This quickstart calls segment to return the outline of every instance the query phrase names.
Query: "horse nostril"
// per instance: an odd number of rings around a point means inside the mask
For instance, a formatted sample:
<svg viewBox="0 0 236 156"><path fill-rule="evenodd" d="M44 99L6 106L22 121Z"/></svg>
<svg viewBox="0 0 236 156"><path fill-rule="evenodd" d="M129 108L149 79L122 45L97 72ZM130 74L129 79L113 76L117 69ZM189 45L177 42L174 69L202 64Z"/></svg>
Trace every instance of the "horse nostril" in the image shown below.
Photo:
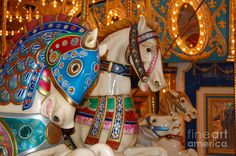
<svg viewBox="0 0 236 156"><path fill-rule="evenodd" d="M58 116L53 116L52 119L52 121L57 123L61 121L60 120Z"/></svg>

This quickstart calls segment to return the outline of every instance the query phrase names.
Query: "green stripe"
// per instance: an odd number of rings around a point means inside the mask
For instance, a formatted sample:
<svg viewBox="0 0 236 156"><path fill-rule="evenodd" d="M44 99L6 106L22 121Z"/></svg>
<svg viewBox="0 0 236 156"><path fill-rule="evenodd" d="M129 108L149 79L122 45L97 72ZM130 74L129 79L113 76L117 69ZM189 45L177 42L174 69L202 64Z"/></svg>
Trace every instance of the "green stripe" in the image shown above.
<svg viewBox="0 0 236 156"><path fill-rule="evenodd" d="M97 97L95 98L88 98L86 99L90 101L89 106L90 108L95 109L97 108L98 104L98 99ZM125 105L125 109L128 109L133 108L133 104L132 99L133 98L127 97L124 98ZM112 98L108 98L108 102L107 109L112 110L110 109L114 109L114 100L116 99Z"/></svg>

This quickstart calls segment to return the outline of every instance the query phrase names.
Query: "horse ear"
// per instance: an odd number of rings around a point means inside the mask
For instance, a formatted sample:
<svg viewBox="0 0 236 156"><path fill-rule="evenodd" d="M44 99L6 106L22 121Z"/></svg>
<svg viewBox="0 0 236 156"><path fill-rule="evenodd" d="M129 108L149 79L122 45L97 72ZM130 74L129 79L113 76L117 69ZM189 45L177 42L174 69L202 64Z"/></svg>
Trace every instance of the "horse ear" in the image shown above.
<svg viewBox="0 0 236 156"><path fill-rule="evenodd" d="M85 46L86 46L92 49L96 47L98 34L98 29L94 29L91 33L90 31L89 33L85 40Z"/></svg>
<svg viewBox="0 0 236 156"><path fill-rule="evenodd" d="M141 17L138 24L138 33L140 34L144 33L147 26L145 17L143 16L141 16Z"/></svg>

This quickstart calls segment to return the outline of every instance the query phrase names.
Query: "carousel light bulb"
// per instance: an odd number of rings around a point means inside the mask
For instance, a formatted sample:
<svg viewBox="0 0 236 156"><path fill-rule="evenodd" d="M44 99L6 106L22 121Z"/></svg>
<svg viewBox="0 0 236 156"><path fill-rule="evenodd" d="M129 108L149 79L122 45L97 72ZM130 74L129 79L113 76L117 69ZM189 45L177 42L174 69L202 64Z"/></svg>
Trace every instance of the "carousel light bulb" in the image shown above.
<svg viewBox="0 0 236 156"><path fill-rule="evenodd" d="M179 45L182 43L179 41L176 43Z"/></svg>
<svg viewBox="0 0 236 156"><path fill-rule="evenodd" d="M12 22L12 15L10 15L9 20L9 22Z"/></svg>
<svg viewBox="0 0 236 156"><path fill-rule="evenodd" d="M92 1L92 3L95 3L97 1L93 0Z"/></svg>
<svg viewBox="0 0 236 156"><path fill-rule="evenodd" d="M140 8L142 6L139 4L137 4L137 8Z"/></svg>
<svg viewBox="0 0 236 156"><path fill-rule="evenodd" d="M200 44L203 44L203 40L200 40Z"/></svg>
<svg viewBox="0 0 236 156"><path fill-rule="evenodd" d="M21 3L21 0L18 0L19 3Z"/></svg>
<svg viewBox="0 0 236 156"><path fill-rule="evenodd" d="M193 53L194 52L190 51L190 55L193 55Z"/></svg>
<svg viewBox="0 0 236 156"><path fill-rule="evenodd" d="M56 8L57 6L57 2L54 0L53 3L53 7Z"/></svg>
<svg viewBox="0 0 236 156"><path fill-rule="evenodd" d="M204 32L201 32L202 37L204 34Z"/></svg>
<svg viewBox="0 0 236 156"><path fill-rule="evenodd" d="M200 28L203 28L203 24L200 24Z"/></svg>
<svg viewBox="0 0 236 156"><path fill-rule="evenodd" d="M6 31L6 36L8 36L8 31Z"/></svg>
<svg viewBox="0 0 236 156"><path fill-rule="evenodd" d="M73 6L75 4L75 0L73 0L72 2Z"/></svg>
<svg viewBox="0 0 236 156"><path fill-rule="evenodd" d="M60 1L63 2L63 0Z"/></svg>
<svg viewBox="0 0 236 156"><path fill-rule="evenodd" d="M233 38L232 43L235 43L235 40Z"/></svg>
<svg viewBox="0 0 236 156"><path fill-rule="evenodd" d="M165 93L166 91L166 89L163 89L162 92Z"/></svg>
<svg viewBox="0 0 236 156"><path fill-rule="evenodd" d="M110 9L109 14L113 14L113 11L111 10Z"/></svg>
<svg viewBox="0 0 236 156"><path fill-rule="evenodd" d="M174 27L172 27L172 30L175 31L177 29Z"/></svg>
<svg viewBox="0 0 236 156"><path fill-rule="evenodd" d="M199 20L201 20L202 16L198 16Z"/></svg>
<svg viewBox="0 0 236 156"><path fill-rule="evenodd" d="M176 11L173 11L174 16L176 13Z"/></svg>
<svg viewBox="0 0 236 156"><path fill-rule="evenodd" d="M231 53L233 56L235 54L235 50L232 50Z"/></svg>
<svg viewBox="0 0 236 156"><path fill-rule="evenodd" d="M176 3L175 6L178 7L178 3Z"/></svg>
<svg viewBox="0 0 236 156"><path fill-rule="evenodd" d="M19 17L19 21L21 24L22 20L22 16Z"/></svg>
<svg viewBox="0 0 236 156"><path fill-rule="evenodd" d="M172 18L172 22L175 22L177 20L173 19Z"/></svg>
<svg viewBox="0 0 236 156"><path fill-rule="evenodd" d="M190 0L190 4L193 5L193 2L191 1Z"/></svg>
<svg viewBox="0 0 236 156"><path fill-rule="evenodd" d="M11 35L14 36L14 31L12 29Z"/></svg>
<svg viewBox="0 0 236 156"><path fill-rule="evenodd" d="M42 5L45 6L45 2L43 2Z"/></svg>

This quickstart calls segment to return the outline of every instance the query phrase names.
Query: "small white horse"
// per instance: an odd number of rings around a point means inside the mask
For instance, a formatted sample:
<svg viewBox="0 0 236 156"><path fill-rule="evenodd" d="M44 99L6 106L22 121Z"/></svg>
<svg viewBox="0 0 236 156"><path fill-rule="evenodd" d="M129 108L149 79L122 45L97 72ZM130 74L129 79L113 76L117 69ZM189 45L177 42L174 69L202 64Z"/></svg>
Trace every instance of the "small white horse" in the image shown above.
<svg viewBox="0 0 236 156"><path fill-rule="evenodd" d="M176 115L172 116L167 116L149 115L140 121L140 132L138 141L140 145L146 146L151 147L149 146L156 147L161 147L165 149L167 151L168 155L175 156L197 156L197 152L193 149L189 149L185 150L183 146L184 137L180 135L182 131L181 122L181 115L177 116ZM168 119L169 123L171 123L172 120L172 124L167 124L164 123L168 123L165 119Z"/></svg>
<svg viewBox="0 0 236 156"><path fill-rule="evenodd" d="M193 106L189 98L186 94L185 92L179 92L174 90L170 90L166 92L165 92L161 99L159 106L159 110L158 114L161 115L172 115L180 113L183 114L184 118L185 121L189 122L193 119L196 119L196 114L197 114L196 110Z"/></svg>
<svg viewBox="0 0 236 156"><path fill-rule="evenodd" d="M114 25L107 29L108 33L104 37L106 38L100 43L108 45L108 52L106 56L106 61L102 61L100 74L95 86L92 89L87 99L79 110L76 116L75 133L71 137L77 147L84 147L98 143L105 143L111 146L115 151L117 155L124 155L124 152L127 148L135 146L137 140L138 130L138 124L133 103L130 95L131 93L131 69L132 67L140 78L139 87L144 91L149 88L153 91L159 91L165 84L162 69L161 55L156 33L151 28L147 23L143 16L137 24L128 19L116 22Z"/></svg>

